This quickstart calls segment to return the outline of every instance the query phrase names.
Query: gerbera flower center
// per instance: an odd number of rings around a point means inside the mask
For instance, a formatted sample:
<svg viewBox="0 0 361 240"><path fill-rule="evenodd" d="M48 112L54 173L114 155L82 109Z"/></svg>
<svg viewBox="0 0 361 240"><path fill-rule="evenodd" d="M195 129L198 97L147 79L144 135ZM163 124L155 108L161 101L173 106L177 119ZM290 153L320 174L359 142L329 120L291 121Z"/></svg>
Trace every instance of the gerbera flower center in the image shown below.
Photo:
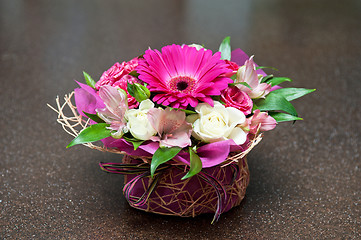
<svg viewBox="0 0 361 240"><path fill-rule="evenodd" d="M191 93L194 91L195 85L196 80L190 77L186 76L179 76L172 78L169 82L169 86L171 90L179 92L187 93Z"/></svg>

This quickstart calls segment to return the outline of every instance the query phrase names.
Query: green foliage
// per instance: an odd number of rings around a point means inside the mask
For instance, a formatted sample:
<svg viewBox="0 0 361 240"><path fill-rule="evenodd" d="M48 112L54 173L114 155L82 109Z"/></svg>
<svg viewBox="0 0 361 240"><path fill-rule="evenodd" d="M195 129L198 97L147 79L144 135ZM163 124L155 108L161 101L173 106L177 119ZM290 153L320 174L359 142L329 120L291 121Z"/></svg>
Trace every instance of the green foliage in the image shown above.
<svg viewBox="0 0 361 240"><path fill-rule="evenodd" d="M98 114L94 114L88 113L83 111L84 114L89 118L94 121L98 123L104 123L106 122L97 115Z"/></svg>
<svg viewBox="0 0 361 240"><path fill-rule="evenodd" d="M219 50L221 53L221 59L226 60L231 60L231 49L230 40L230 36L226 36L228 37L225 37L221 44L219 48Z"/></svg>
<svg viewBox="0 0 361 240"><path fill-rule="evenodd" d="M127 89L129 94L135 98L138 102L140 102L144 100L149 99L150 95L150 93L149 89L142 85L138 83L134 83L132 84L128 82L127 85Z"/></svg>
<svg viewBox="0 0 361 240"><path fill-rule="evenodd" d="M299 120L303 120L302 118L285 113L277 112L269 112L269 115L274 118L277 122L294 121Z"/></svg>
<svg viewBox="0 0 361 240"><path fill-rule="evenodd" d="M137 78L140 74L135 71L130 72L128 75L130 75Z"/></svg>
<svg viewBox="0 0 361 240"><path fill-rule="evenodd" d="M252 90L251 86L247 83L245 82L235 82L237 83L233 83L227 84L230 86L243 85Z"/></svg>
<svg viewBox="0 0 361 240"><path fill-rule="evenodd" d="M145 142L144 140L137 139L133 137L128 137L123 135L122 138L126 140L128 142L132 143L134 148L135 151L141 144Z"/></svg>
<svg viewBox="0 0 361 240"><path fill-rule="evenodd" d="M172 148L164 147L159 147L153 155L150 168L151 172L151 174L152 178L154 174L159 165L160 165L170 160L174 157L180 152L182 148L178 147L170 147Z"/></svg>
<svg viewBox="0 0 361 240"><path fill-rule="evenodd" d="M255 68L257 69L255 70L262 69L271 69L276 71L280 71L276 68L267 66L259 66Z"/></svg>
<svg viewBox="0 0 361 240"><path fill-rule="evenodd" d="M79 135L70 142L67 147L68 148L75 145L80 144L97 141L107 137L111 136L111 132L107 127L111 125L104 123L99 123L90 126L79 133Z"/></svg>
<svg viewBox="0 0 361 240"><path fill-rule="evenodd" d="M186 109L174 108L167 106L163 105L159 105L165 108L169 108L171 110L182 111L186 113L187 114L196 114L196 113L195 111Z"/></svg>
<svg viewBox="0 0 361 240"><path fill-rule="evenodd" d="M190 161L190 169L186 175L182 177L182 180L184 180L193 176L200 172L202 169L202 164L201 160L194 150L192 149L194 148L189 147Z"/></svg>
<svg viewBox="0 0 361 240"><path fill-rule="evenodd" d="M284 77L275 77L272 75L268 75L263 77L262 77L260 81L261 83L265 83L264 82L268 84L271 84L271 86L279 85L280 84L283 82L287 81L291 82L292 80L290 78Z"/></svg>
<svg viewBox="0 0 361 240"><path fill-rule="evenodd" d="M267 82L269 85L270 83L272 87L273 86L281 84L283 82L287 81L291 82L292 80L290 78L284 77L274 77L270 78Z"/></svg>
<svg viewBox="0 0 361 240"><path fill-rule="evenodd" d="M84 71L83 70L83 74L86 81L86 84L94 89L95 89L95 85L96 83L89 74L88 74Z"/></svg>
<svg viewBox="0 0 361 240"><path fill-rule="evenodd" d="M272 92L267 95L265 99L259 99L255 101L255 103L257 107L261 111L283 111L297 117L297 113L295 109L291 103L285 98L283 96L273 92Z"/></svg>
<svg viewBox="0 0 361 240"><path fill-rule="evenodd" d="M274 91L271 93L277 94L284 97L286 100L291 101L301 97L305 95L315 91L316 89L295 88L282 88Z"/></svg>
<svg viewBox="0 0 361 240"><path fill-rule="evenodd" d="M260 83L263 83L269 81L272 77L273 79L273 75L271 74L269 75L264 76L260 79Z"/></svg>

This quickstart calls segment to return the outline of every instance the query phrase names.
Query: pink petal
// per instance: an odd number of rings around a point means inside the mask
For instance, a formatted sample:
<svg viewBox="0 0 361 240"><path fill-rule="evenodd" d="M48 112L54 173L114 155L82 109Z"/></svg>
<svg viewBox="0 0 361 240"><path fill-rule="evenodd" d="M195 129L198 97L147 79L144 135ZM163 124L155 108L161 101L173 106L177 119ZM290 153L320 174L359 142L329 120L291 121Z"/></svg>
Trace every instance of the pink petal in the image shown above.
<svg viewBox="0 0 361 240"><path fill-rule="evenodd" d="M202 162L202 166L205 168L215 166L225 161L229 154L230 150L230 146L233 142L233 140L226 140L224 141L216 142L204 145L198 149L197 148L197 153L200 158Z"/></svg>
<svg viewBox="0 0 361 240"><path fill-rule="evenodd" d="M279 89L283 88L277 85L276 85L272 87L271 87L270 91L273 91Z"/></svg>
<svg viewBox="0 0 361 240"><path fill-rule="evenodd" d="M85 116L86 115L82 112L84 111L88 113L96 114L95 108L104 108L105 106L103 102L99 96L98 96L96 91L88 85L77 82L81 88L77 88L74 90L75 102L77 109L78 113L83 116Z"/></svg>
<svg viewBox="0 0 361 240"><path fill-rule="evenodd" d="M185 121L186 116L184 112L180 111L171 110L168 108L166 108L163 113L163 131L166 133L172 133L182 126Z"/></svg>
<svg viewBox="0 0 361 240"><path fill-rule="evenodd" d="M183 148L191 145L191 143L190 136L185 132L177 132L173 134L165 139L160 141L160 145L171 147L175 146Z"/></svg>
<svg viewBox="0 0 361 240"><path fill-rule="evenodd" d="M252 88L256 88L258 86L259 82L257 74L255 69L255 65L253 59L253 57L250 58L250 59L246 61L245 66L244 78L245 82L247 82Z"/></svg>
<svg viewBox="0 0 361 240"><path fill-rule="evenodd" d="M249 56L244 52L240 49L239 48L234 50L231 53L231 61L235 62L236 63L240 66L243 66L245 62L245 61L249 59Z"/></svg>
<svg viewBox="0 0 361 240"><path fill-rule="evenodd" d="M231 61L232 61L238 64L239 66L243 66L245 63L249 58L249 56L240 49L239 48L234 50L233 50L231 54ZM266 76L267 74L261 69L256 70L257 74L262 74L260 75ZM256 66L258 66L257 63Z"/></svg>
<svg viewBox="0 0 361 240"><path fill-rule="evenodd" d="M149 110L147 114L148 119L151 125L158 133L160 136L163 132L163 123L164 119L163 110L161 109L155 108L153 108Z"/></svg>
<svg viewBox="0 0 361 240"><path fill-rule="evenodd" d="M134 156L152 156L153 153L148 151L147 146L152 142L142 144L142 145L135 150L133 144L129 143L123 139L115 139L111 137L109 137L101 140L106 148L116 148L127 153L128 154ZM140 148L142 147L146 149L144 149Z"/></svg>
<svg viewBox="0 0 361 240"><path fill-rule="evenodd" d="M128 109L127 101L126 100L126 96L118 91L117 88L110 86L106 85L99 88L99 95L100 97L103 101L107 108L107 110L119 118L123 118L125 113Z"/></svg>

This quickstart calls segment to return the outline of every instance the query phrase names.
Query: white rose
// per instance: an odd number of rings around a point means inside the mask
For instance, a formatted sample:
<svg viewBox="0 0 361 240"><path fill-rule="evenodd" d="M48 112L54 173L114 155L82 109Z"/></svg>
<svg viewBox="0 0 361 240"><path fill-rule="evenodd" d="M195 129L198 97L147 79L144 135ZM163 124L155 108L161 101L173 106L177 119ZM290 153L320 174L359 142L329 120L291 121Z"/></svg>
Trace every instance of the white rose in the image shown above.
<svg viewBox="0 0 361 240"><path fill-rule="evenodd" d="M198 104L195 110L198 114L194 114L187 117L187 121L192 123L193 129L192 135L196 138L205 142L214 142L221 141L229 139L233 139L235 143L239 145L244 143L247 138L247 134L239 127L237 125L244 123L246 119L244 113L237 109L232 107L226 107L219 102L215 101L213 107L206 103L202 103Z"/></svg>
<svg viewBox="0 0 361 240"><path fill-rule="evenodd" d="M156 130L152 127L149 121L147 115L147 111L148 113L149 109L154 108L154 103L150 100L149 99L142 101L140 104L139 109L131 109L127 112L125 116L128 121L127 123L127 127L130 132L132 135L134 137L141 140L149 140L151 136L155 135L156 134Z"/></svg>

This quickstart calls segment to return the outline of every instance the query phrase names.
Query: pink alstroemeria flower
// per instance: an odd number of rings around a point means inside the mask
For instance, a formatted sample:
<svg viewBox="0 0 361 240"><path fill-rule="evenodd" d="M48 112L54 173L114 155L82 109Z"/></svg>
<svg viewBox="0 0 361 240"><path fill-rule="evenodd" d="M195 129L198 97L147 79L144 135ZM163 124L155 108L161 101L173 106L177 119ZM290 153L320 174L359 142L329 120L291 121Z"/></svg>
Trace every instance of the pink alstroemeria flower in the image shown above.
<svg viewBox="0 0 361 240"><path fill-rule="evenodd" d="M277 123L275 119L267 114L266 112L260 112L259 108L254 111L254 115L248 119L247 118L248 127L250 131L251 134L256 134L258 130L262 132L268 131L273 129L275 128Z"/></svg>
<svg viewBox="0 0 361 240"><path fill-rule="evenodd" d="M153 128L157 131L158 135L150 138L151 141L160 141L160 146L171 147L177 146L183 148L191 145L190 137L192 129L192 125L186 122L186 117L185 113L181 111L171 110L168 108L164 109L154 108L148 111L148 118Z"/></svg>
<svg viewBox="0 0 361 240"><path fill-rule="evenodd" d="M263 98L270 92L272 86L270 84L264 83L260 83L259 80L258 75L256 71L256 65L253 60L253 56L248 60L246 61L244 66L240 67L238 71L237 72L237 78L235 82L244 82L248 84L252 89L251 89L246 86L239 84L236 85L237 87L248 94L252 99Z"/></svg>
<svg viewBox="0 0 361 240"><path fill-rule="evenodd" d="M127 95L123 91L111 86L105 85L100 87L99 92L100 97L103 101L106 107L102 109L96 109L98 116L111 126L108 128L117 132L111 134L115 138L119 138L123 135L123 131L126 126L126 122L124 118L125 113L128 109Z"/></svg>

